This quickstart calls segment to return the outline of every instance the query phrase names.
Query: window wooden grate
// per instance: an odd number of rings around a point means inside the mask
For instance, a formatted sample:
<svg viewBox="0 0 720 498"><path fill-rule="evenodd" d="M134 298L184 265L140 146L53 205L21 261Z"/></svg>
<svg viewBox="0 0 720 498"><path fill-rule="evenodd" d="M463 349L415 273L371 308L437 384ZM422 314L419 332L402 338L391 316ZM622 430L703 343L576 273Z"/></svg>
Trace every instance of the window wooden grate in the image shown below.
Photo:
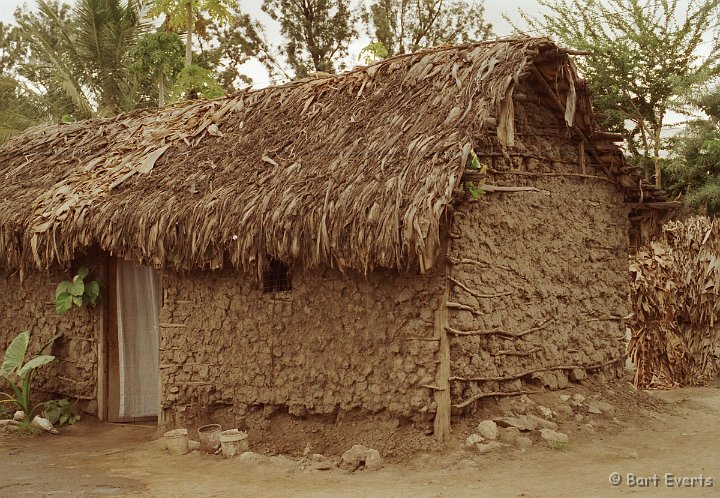
<svg viewBox="0 0 720 498"><path fill-rule="evenodd" d="M274 259L270 261L268 269L263 273L263 292L267 293L274 292L283 292L291 290L291 278L288 266L281 261L275 260Z"/></svg>

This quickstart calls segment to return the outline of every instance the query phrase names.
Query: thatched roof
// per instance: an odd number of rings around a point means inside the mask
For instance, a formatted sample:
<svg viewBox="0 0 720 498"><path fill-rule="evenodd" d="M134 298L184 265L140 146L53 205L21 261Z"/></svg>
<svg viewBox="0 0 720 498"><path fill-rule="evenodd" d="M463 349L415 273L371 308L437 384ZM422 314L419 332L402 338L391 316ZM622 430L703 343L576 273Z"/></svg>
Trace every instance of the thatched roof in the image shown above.
<svg viewBox="0 0 720 498"><path fill-rule="evenodd" d="M14 268L65 266L93 245L123 258L179 269L233 267L254 273L271 257L311 266L322 263L366 272L375 267L410 268L422 260L431 262L439 244L439 223L459 184L474 137L491 126L502 142L512 142L511 89L540 62L555 68L556 80L566 83L569 122L573 122L573 110L586 116L575 128L593 132L589 95L574 90L579 82L567 53L546 39L525 38L434 49L388 59L335 77L293 82L282 86L246 91L229 97L125 114L114 118L34 128L0 146L0 266ZM622 180L620 184L638 185L635 179L616 169Z"/></svg>

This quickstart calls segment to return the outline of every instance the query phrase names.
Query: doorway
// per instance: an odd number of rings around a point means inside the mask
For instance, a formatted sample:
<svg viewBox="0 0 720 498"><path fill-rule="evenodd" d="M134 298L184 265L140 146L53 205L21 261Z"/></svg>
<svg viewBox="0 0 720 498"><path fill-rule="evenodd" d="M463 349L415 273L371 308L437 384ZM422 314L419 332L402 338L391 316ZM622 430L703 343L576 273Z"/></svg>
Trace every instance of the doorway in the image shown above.
<svg viewBox="0 0 720 498"><path fill-rule="evenodd" d="M113 258L110 262L108 284L109 308L107 339L107 387L106 420L113 422L136 422L157 420L159 408L159 316L161 304L161 292L158 272L153 269L128 261Z"/></svg>

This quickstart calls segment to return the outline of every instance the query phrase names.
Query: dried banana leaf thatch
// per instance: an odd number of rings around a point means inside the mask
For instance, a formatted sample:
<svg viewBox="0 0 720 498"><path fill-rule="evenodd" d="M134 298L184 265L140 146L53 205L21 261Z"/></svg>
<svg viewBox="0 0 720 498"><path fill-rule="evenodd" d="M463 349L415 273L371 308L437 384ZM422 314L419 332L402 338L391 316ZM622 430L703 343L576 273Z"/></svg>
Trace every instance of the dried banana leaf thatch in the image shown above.
<svg viewBox="0 0 720 498"><path fill-rule="evenodd" d="M635 384L641 387L699 384L720 375L720 326L717 322L720 314L720 221L697 217L684 222L672 222L664 225L662 238L641 249L630 261L632 284L631 300L635 316L631 324L632 335L629 345L629 353L636 366Z"/></svg>
<svg viewBox="0 0 720 498"><path fill-rule="evenodd" d="M257 276L271 258L307 267L325 264L342 270L348 268L367 273L377 266L401 270L431 267L439 250L439 225L461 182L470 151L483 133L493 134L502 145L513 146L513 89L540 64L551 81L573 86L578 77L566 53L547 39L525 37L451 47L442 47L390 58L342 75L298 81L281 86L243 92L229 97L65 125L33 128L0 146L0 266L21 269L67 266L89 247L97 247L114 255L154 266L187 270L232 267ZM568 91L568 107L591 110L590 97ZM498 123L496 130L485 129L488 123Z"/></svg>

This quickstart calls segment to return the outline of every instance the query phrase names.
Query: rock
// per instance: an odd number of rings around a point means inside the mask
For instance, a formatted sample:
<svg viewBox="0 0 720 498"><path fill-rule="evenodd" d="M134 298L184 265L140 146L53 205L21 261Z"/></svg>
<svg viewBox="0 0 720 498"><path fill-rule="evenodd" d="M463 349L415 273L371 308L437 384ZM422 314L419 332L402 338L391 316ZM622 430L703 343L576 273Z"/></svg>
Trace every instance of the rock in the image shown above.
<svg viewBox="0 0 720 498"><path fill-rule="evenodd" d="M60 432L52 425L48 419L36 415L32 421L32 424L50 433L56 435Z"/></svg>
<svg viewBox="0 0 720 498"><path fill-rule="evenodd" d="M588 405L587 410L589 413L594 414L601 414L602 412L599 407L594 403L596 402L591 401Z"/></svg>
<svg viewBox="0 0 720 498"><path fill-rule="evenodd" d="M494 420L499 426L504 427L514 427L521 431L531 431L537 429L537 423L530 420L527 415L522 415L517 417L503 417L495 418Z"/></svg>
<svg viewBox="0 0 720 498"><path fill-rule="evenodd" d="M555 412L559 415L565 417L571 417L574 413L572 409L569 405L563 404L556 406L555 408Z"/></svg>
<svg viewBox="0 0 720 498"><path fill-rule="evenodd" d="M533 415L527 415L527 419L535 423L537 427L549 429L553 430L557 430L558 426L557 423L553 422L537 416Z"/></svg>
<svg viewBox="0 0 720 498"><path fill-rule="evenodd" d="M365 461L365 468L371 470L375 470L381 468L384 464L383 460L380 454L377 450L370 449L367 457Z"/></svg>
<svg viewBox="0 0 720 498"><path fill-rule="evenodd" d="M585 401L586 397L580 394L574 394L572 397L573 403L577 405L580 405Z"/></svg>
<svg viewBox="0 0 720 498"><path fill-rule="evenodd" d="M520 431L515 427L508 427L501 430L499 435L499 439L504 442L510 443L514 443L519 436L520 438Z"/></svg>
<svg viewBox="0 0 720 498"><path fill-rule="evenodd" d="M322 471L324 470L328 470L332 469L335 465L332 461L328 460L324 460L320 462L314 462L312 467L313 469Z"/></svg>
<svg viewBox="0 0 720 498"><path fill-rule="evenodd" d="M549 419L553 417L553 411L549 408L542 405L537 406L539 413L540 411L541 415L547 419Z"/></svg>
<svg viewBox="0 0 720 498"><path fill-rule="evenodd" d="M490 440L494 440L498 438L499 433L497 424L491 420L484 420L477 425L476 432L484 438Z"/></svg>
<svg viewBox="0 0 720 498"><path fill-rule="evenodd" d="M579 382L586 379L587 378L587 374L585 370L581 368L575 368L570 370L569 375L570 380L575 382Z"/></svg>
<svg viewBox="0 0 720 498"><path fill-rule="evenodd" d="M550 443L568 443L570 438L564 433L558 432L551 429L544 428L540 430L541 437Z"/></svg>
<svg viewBox="0 0 720 498"><path fill-rule="evenodd" d="M584 418L585 417L581 414L576 414L575 417L576 421L581 422Z"/></svg>
<svg viewBox="0 0 720 498"><path fill-rule="evenodd" d="M362 468L369 469L376 469L381 467L383 463L382 458L377 450L366 447L362 445L354 445L351 449L347 450L342 456L340 464L340 467L345 470L354 471Z"/></svg>
<svg viewBox="0 0 720 498"><path fill-rule="evenodd" d="M466 446L471 447L473 447L478 444L483 442L484 438L479 434L475 433L473 433L466 438Z"/></svg>
<svg viewBox="0 0 720 498"><path fill-rule="evenodd" d="M500 448L504 446L503 444L496 441L492 441L483 444L479 444L475 446L476 450L480 453L486 453Z"/></svg>
<svg viewBox="0 0 720 498"><path fill-rule="evenodd" d="M278 411L279 410L278 406L269 404L265 404L267 405L264 405L262 411L262 415L264 419L268 420L274 416Z"/></svg>
<svg viewBox="0 0 720 498"><path fill-rule="evenodd" d="M302 418L306 417L308 412L307 409L304 405L294 404L288 405L288 412L289 414L299 418Z"/></svg>
<svg viewBox="0 0 720 498"><path fill-rule="evenodd" d="M614 415L615 411L614 407L610 404L606 402L597 400L593 401L589 404L593 404L596 407L604 414L610 415Z"/></svg>
<svg viewBox="0 0 720 498"><path fill-rule="evenodd" d="M247 451L242 453L237 457L238 462L239 461L252 461L259 460L263 458L263 455L261 455L257 453L249 451Z"/></svg>
<svg viewBox="0 0 720 498"><path fill-rule="evenodd" d="M19 411L16 411L13 417L13 420L16 421L22 421L26 419L27 418L25 412L21 410L17 410Z"/></svg>
<svg viewBox="0 0 720 498"><path fill-rule="evenodd" d="M522 448L527 448L532 446L533 444L532 440L528 437L524 436L520 436L515 440L515 444L519 447Z"/></svg>
<svg viewBox="0 0 720 498"><path fill-rule="evenodd" d="M566 402L568 402L570 399L570 395L564 394L562 395L560 395L560 397L561 401Z"/></svg>

